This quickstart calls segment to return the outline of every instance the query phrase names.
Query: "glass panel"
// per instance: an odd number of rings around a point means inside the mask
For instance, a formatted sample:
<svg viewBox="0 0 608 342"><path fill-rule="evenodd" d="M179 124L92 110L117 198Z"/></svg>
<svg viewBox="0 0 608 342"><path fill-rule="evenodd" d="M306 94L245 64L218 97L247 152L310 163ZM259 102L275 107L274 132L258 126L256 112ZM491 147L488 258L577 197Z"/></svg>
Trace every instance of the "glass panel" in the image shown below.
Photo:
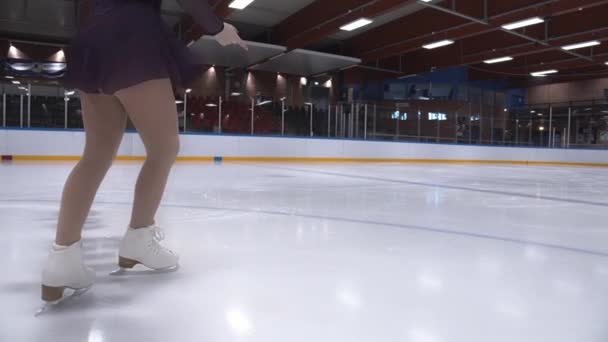
<svg viewBox="0 0 608 342"><path fill-rule="evenodd" d="M50 96L39 96L33 95L31 99L31 127L56 128L64 128L64 97Z"/></svg>
<svg viewBox="0 0 608 342"><path fill-rule="evenodd" d="M218 133L219 131L220 110L223 112L225 108L225 104L224 100L218 97L208 97L188 96L188 100L186 104L187 115L186 130L188 132L195 132Z"/></svg>
<svg viewBox="0 0 608 342"><path fill-rule="evenodd" d="M21 96L17 94L13 94L7 93L6 96L6 123L7 127L20 127L20 110Z"/></svg>
<svg viewBox="0 0 608 342"><path fill-rule="evenodd" d="M72 95L67 97L70 99L67 103L68 107L68 128L73 129L83 129L84 127L82 115L82 111L80 98L77 91Z"/></svg>
<svg viewBox="0 0 608 342"><path fill-rule="evenodd" d="M254 135L281 135L281 118L282 104L280 100L276 101L272 98L267 100L263 100L258 102L255 107L255 114Z"/></svg>
<svg viewBox="0 0 608 342"><path fill-rule="evenodd" d="M580 102L573 105L572 110L571 131L572 129L570 148L588 148L593 149L604 148L608 146L607 121L605 106L595 104L591 102Z"/></svg>
<svg viewBox="0 0 608 342"><path fill-rule="evenodd" d="M372 129L371 139L384 140L392 140L397 139L399 131L399 124L401 120L407 120L407 114L392 107L377 106L376 108L375 123L375 130Z"/></svg>

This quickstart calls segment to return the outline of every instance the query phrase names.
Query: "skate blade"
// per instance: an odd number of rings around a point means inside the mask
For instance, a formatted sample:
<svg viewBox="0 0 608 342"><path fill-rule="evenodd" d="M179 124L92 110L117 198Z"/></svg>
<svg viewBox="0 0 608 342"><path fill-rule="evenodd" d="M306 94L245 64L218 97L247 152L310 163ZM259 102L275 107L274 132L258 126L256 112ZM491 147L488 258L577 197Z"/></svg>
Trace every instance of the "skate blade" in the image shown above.
<svg viewBox="0 0 608 342"><path fill-rule="evenodd" d="M164 269L160 269L156 270L152 269L134 270L132 269L120 268L114 271L109 274L111 276L128 276L153 275L173 273L179 270L180 266L178 265L173 267Z"/></svg>
<svg viewBox="0 0 608 342"><path fill-rule="evenodd" d="M59 307L80 297L86 293L91 289L93 285L85 288L79 289L66 288L66 292L69 291L72 293L65 294L65 292L63 297L57 301L45 303L40 309L35 312L34 316L37 317L55 309Z"/></svg>

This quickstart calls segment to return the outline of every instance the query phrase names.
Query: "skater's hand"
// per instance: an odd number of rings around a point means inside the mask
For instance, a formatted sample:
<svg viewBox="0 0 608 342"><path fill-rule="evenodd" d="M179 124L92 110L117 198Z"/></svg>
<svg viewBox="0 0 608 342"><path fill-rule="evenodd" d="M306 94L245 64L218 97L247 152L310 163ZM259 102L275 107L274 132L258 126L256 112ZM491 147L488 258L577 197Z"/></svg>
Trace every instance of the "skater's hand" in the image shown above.
<svg viewBox="0 0 608 342"><path fill-rule="evenodd" d="M240 45L243 49L248 50L248 47L238 34L238 30L232 25L228 23L224 23L224 28L221 32L214 36L215 40L222 46L235 45Z"/></svg>

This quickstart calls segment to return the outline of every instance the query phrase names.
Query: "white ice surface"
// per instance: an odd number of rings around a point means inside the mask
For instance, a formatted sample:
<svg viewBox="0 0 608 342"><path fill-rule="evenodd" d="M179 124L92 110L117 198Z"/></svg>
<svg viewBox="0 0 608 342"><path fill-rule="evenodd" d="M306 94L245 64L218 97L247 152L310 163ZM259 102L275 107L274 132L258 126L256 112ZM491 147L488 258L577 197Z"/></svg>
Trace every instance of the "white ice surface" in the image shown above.
<svg viewBox="0 0 608 342"><path fill-rule="evenodd" d="M97 271L97 285L81 298L36 319L32 315L39 306L39 274L53 237L61 190L72 164L1 163L0 169L0 342L60 341L65 342L215 342L234 341L281 342L608 342L608 170L588 168L361 164L320 165L281 164L179 164L174 170L158 219L168 235L167 243L182 255L182 267L177 273L118 277L107 276L116 266L116 247L129 219L133 185L139 168L138 164L117 164L104 182L85 229L86 262Z"/></svg>

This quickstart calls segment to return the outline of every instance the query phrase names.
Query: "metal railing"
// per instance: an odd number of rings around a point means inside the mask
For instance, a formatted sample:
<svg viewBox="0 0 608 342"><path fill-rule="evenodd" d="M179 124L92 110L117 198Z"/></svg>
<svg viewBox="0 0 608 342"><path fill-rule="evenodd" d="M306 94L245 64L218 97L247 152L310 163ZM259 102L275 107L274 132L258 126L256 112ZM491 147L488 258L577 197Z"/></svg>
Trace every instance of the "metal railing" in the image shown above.
<svg viewBox="0 0 608 342"><path fill-rule="evenodd" d="M478 103L450 101L414 101L406 103L384 104L364 102L354 102L333 104L311 99L297 106L288 98L274 99L270 97L249 98L244 96L228 97L199 97L187 92L177 102L179 126L182 132L195 133L236 134L385 140L476 145L491 145L560 148L588 148L601 149L608 148L608 102L603 100L565 103L540 104L513 108ZM79 98L75 92L61 89L58 96L31 95L32 89L29 85L21 87L21 93L2 93L0 99L1 127L24 128L49 128L82 129L83 125Z"/></svg>

